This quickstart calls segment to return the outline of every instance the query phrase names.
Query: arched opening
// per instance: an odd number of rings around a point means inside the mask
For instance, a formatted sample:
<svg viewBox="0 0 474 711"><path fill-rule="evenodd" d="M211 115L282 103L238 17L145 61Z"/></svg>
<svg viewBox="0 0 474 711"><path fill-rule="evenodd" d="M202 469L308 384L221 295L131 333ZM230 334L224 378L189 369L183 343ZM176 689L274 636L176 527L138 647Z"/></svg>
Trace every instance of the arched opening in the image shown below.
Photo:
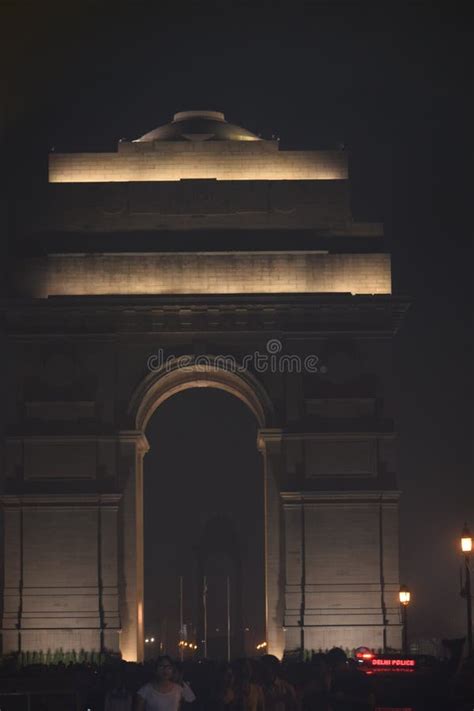
<svg viewBox="0 0 474 711"><path fill-rule="evenodd" d="M125 607L130 614L136 606L136 622L123 626L122 649L125 657L131 658L135 646L137 659L143 657L144 641L153 637L155 648L148 651L150 656L164 649L175 654L180 635L197 644L201 655L207 642L208 656L223 656L230 638L232 656L250 652L255 643L265 638L268 625L267 525L265 464L266 454L261 435L273 421L272 406L262 386L248 373L234 372L216 364L189 363L184 367L179 364L148 376L135 392L130 411L136 423L135 433L144 441L145 432L152 450L144 463L142 457L147 448L143 444L137 449L135 489L129 508L136 516L135 559L129 554L125 579L136 580L136 586ZM157 522L152 502L159 496L165 520ZM186 502L184 536L179 526L180 500ZM158 602L157 592L161 570L161 581L167 580L162 602ZM203 448L214 453L212 465L198 454ZM212 489L212 481L219 482L223 491L219 501ZM143 557L146 564L147 592L143 594ZM202 406L209 407L210 419L202 418ZM226 626L230 599L230 637ZM171 479L172 485L167 492L164 482ZM205 605L207 609L206 629L203 620ZM144 529L146 552L143 556ZM204 497L198 501L199 488ZM143 471L147 479L143 489ZM147 502L143 508L143 490ZM162 434L162 445L160 453L160 429ZM231 421L239 423L233 430ZM253 452L253 462L249 456L250 448ZM143 526L143 509L145 513L145 530ZM169 564L174 555L176 564ZM187 629L179 630L182 622ZM153 539L158 542L153 551ZM183 436L187 430L188 442Z"/></svg>
<svg viewBox="0 0 474 711"><path fill-rule="evenodd" d="M213 388L191 388L170 398L160 406L149 421L146 432L150 449L144 461L144 594L145 656L152 656L160 651L177 655L180 637L183 643L181 654L186 658L201 656L225 659L229 650L233 658L250 653L265 635L264 574L264 500L262 456L257 449L257 424L253 415L245 405L224 391Z"/></svg>

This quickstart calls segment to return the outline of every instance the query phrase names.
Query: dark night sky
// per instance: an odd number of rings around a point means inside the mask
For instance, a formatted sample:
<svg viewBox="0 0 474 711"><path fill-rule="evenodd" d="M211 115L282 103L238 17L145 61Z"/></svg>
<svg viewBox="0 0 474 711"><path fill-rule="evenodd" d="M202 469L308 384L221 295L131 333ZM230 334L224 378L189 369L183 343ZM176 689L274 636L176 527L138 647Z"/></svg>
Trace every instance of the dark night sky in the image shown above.
<svg viewBox="0 0 474 711"><path fill-rule="evenodd" d="M310 148L345 143L351 152L354 212L358 218L385 219L388 248L393 252L394 292L411 296L413 305L395 342L394 401L399 434L399 483L403 493L401 508L401 577L415 593L410 625L414 636L457 636L464 632L464 606L458 595L457 535L466 519L474 529L472 447L472 249L463 207L470 157L467 136L468 97L471 91L470 18L452 3L449 10L433 9L433 3L400 3L394 11L389 5L333 2L286 5L282 3L177 3L171 11L165 4L77 2L59 4L0 1L3 112L0 125L7 139L2 146L11 194L45 179L48 150L113 150L119 137L134 138L168 120L175 111L197 108L220 110L232 121L267 136L278 132L282 147ZM189 431L192 420L178 398L155 416L157 447L148 467L170 464L170 451L180 447L180 416L184 418L188 440L179 462L193 466L201 451ZM250 442L248 416L224 400L196 402L189 393L189 413L201 409L203 431L227 419L242 426L242 441ZM242 467L250 469L255 452L234 438L228 440ZM211 455L211 438L202 471L221 477L218 453ZM160 451L158 430L166 443ZM10 162L14 151L17 156L16 167Z"/></svg>

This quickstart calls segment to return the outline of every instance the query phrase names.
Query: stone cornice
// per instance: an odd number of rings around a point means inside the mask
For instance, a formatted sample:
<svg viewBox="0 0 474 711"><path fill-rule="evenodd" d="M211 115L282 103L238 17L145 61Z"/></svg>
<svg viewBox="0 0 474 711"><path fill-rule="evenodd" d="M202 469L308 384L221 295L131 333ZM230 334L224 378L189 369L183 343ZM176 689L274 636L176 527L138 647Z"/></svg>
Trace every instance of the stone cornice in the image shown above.
<svg viewBox="0 0 474 711"><path fill-rule="evenodd" d="M144 454L149 451L150 447L148 440L144 433L142 431L134 430L124 430L119 432L116 439L122 443L135 444L138 451Z"/></svg>
<svg viewBox="0 0 474 711"><path fill-rule="evenodd" d="M0 495L0 503L7 507L17 507L22 506L48 508L74 507L78 506L95 508L101 506L117 508L122 498L122 493L70 493L66 494L42 493L27 493L25 494L4 494Z"/></svg>
<svg viewBox="0 0 474 711"><path fill-rule="evenodd" d="M333 440L337 441L342 440L353 440L384 439L391 440L397 438L397 433L393 431L347 431L342 430L334 432L326 431L315 431L287 432L283 431L281 438L286 441L291 440L319 440L324 441Z"/></svg>
<svg viewBox="0 0 474 711"><path fill-rule="evenodd" d="M281 491L281 497L285 506L298 505L309 503L319 504L327 502L344 504L345 503L397 503L401 495L400 490L387 490L373 489L375 490L353 491L314 491L310 492L292 491Z"/></svg>
<svg viewBox="0 0 474 711"><path fill-rule="evenodd" d="M184 333L194 336L205 333L216 335L238 332L240 337L252 337L264 331L300 338L311 336L350 334L364 337L387 338L397 331L410 304L408 298L382 295L368 296L354 296L343 294L303 294L251 295L142 296L132 297L54 297L47 299L7 299L0 302L0 310L5 329L11 337L28 339L63 336L112 340L129 333L150 335Z"/></svg>
<svg viewBox="0 0 474 711"><path fill-rule="evenodd" d="M257 447L260 452L264 452L269 445L279 447L282 441L283 435L283 430L280 428L259 428L257 435Z"/></svg>
<svg viewBox="0 0 474 711"><path fill-rule="evenodd" d="M95 434L41 434L21 433L5 436L5 442L10 443L18 442L45 443L51 444L64 443L78 443L82 444L87 443L107 442L124 443L136 445L138 450L145 453L149 450L149 444L147 439L143 432L132 430L120 431L113 435Z"/></svg>

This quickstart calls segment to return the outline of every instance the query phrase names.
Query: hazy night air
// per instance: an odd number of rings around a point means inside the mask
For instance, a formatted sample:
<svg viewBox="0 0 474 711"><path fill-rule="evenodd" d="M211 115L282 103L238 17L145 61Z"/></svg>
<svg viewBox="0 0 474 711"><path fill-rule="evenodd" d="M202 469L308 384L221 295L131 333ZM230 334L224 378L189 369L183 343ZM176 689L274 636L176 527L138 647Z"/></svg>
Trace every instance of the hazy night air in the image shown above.
<svg viewBox="0 0 474 711"><path fill-rule="evenodd" d="M261 8L242 3L216 4L210 9L131 11L127 3L114 4L113 11L75 3L66 8L56 3L22 13L22 3L0 5L2 72L2 191L0 219L3 274L9 273L7 257L22 249L15 242L14 211L30 193L46 182L48 153L115 152L119 139L131 140L168 121L171 114L194 107L223 111L229 120L266 139L279 136L281 150L346 150L349 156L353 215L361 222L384 222L387 251L392 254L392 290L412 303L394 343L394 359L384 367L393 373L393 387L386 395L398 433L397 479L400 490L400 581L411 588L410 633L413 639L463 636L465 608L459 596L458 537L465 520L474 528L474 493L472 483L472 246L459 204L468 173L464 163L467 80L467 34L461 14L449 20L427 5L402 6L392 14L368 5L335 2ZM263 554L260 489L261 459L255 445L257 423L248 409L226 393L196 389L177 394L153 414L147 434L152 450L145 456L145 632L162 634L163 619L167 618L169 644L176 644L179 575L185 579L185 622L197 622L199 595L196 572L188 573L203 524L198 511L231 517L242 540L246 569L257 574L244 600L244 624L260 641L263 580L258 577ZM246 498L236 483L237 472L245 472ZM170 535L179 553L176 557L164 539ZM222 471L228 454L232 466ZM219 432L217 448L212 431Z"/></svg>

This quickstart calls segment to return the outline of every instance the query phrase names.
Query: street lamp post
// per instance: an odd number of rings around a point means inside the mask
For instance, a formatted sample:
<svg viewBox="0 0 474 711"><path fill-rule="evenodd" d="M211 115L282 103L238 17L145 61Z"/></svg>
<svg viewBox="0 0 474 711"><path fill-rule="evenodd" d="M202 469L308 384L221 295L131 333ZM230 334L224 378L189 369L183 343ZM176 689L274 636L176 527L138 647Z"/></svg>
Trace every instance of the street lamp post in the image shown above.
<svg viewBox="0 0 474 711"><path fill-rule="evenodd" d="M464 555L464 560L465 582L464 587L461 593L466 599L467 611L467 634L468 654L471 658L473 652L472 629L472 598L471 589L470 566L470 555L473 543L471 535L466 523L461 535L461 549Z"/></svg>
<svg viewBox="0 0 474 711"><path fill-rule="evenodd" d="M403 654L406 655L408 654L408 638L407 615L407 609L411 599L411 594L406 585L401 585L399 592L399 599L401 607L402 617L403 636L402 639Z"/></svg>

